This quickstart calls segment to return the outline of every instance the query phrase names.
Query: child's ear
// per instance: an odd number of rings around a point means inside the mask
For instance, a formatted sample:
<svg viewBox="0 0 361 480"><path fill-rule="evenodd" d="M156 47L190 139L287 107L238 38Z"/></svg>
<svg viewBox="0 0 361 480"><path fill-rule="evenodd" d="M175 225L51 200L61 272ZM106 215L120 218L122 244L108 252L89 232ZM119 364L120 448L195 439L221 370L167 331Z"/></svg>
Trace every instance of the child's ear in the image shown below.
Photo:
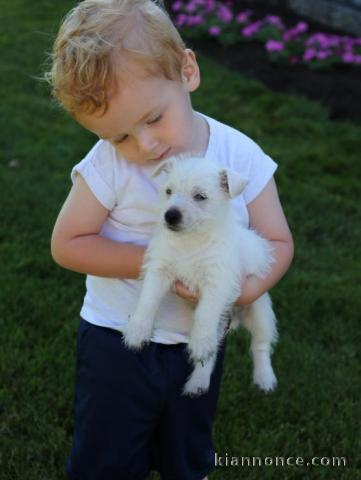
<svg viewBox="0 0 361 480"><path fill-rule="evenodd" d="M222 169L219 173L220 185L221 189L228 194L231 199L241 194L244 189L248 183L248 179L241 176L236 172L230 169Z"/></svg>
<svg viewBox="0 0 361 480"><path fill-rule="evenodd" d="M182 65L181 76L183 84L185 87L187 92L193 92L199 87L200 83L200 72L198 64L196 58L195 54L192 50L187 48L184 52L184 55Z"/></svg>

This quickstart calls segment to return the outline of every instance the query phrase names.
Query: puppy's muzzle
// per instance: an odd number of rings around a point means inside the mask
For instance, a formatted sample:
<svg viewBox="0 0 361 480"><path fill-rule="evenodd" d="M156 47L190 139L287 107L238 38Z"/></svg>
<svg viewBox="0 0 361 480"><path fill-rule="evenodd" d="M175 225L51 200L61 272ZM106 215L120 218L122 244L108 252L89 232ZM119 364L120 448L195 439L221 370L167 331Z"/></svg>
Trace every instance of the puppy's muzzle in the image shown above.
<svg viewBox="0 0 361 480"><path fill-rule="evenodd" d="M171 208L165 212L164 218L168 228L172 230L177 230L180 228L180 224L182 220L182 214L178 208L173 207Z"/></svg>

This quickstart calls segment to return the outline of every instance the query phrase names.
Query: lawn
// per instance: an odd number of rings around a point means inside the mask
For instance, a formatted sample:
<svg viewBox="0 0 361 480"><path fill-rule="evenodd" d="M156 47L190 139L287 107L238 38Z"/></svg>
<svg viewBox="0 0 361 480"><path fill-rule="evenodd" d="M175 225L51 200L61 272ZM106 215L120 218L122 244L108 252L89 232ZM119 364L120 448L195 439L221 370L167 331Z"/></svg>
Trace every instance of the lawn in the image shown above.
<svg viewBox="0 0 361 480"><path fill-rule="evenodd" d="M202 74L202 86L193 96L194 108L241 130L255 140L280 165L276 177L282 202L295 239L296 257L286 277L271 291L279 322L280 340L274 354L274 365L279 381L279 388L271 395L262 395L251 384L251 365L246 332L239 331L229 337L220 401L214 432L215 448L219 455L240 463L242 457L303 457L305 463L316 457L346 457L347 467L330 466L218 466L209 479L361 479L360 444L360 340L361 176L361 125L328 121L328 111L316 103L294 96L272 93L260 84L221 67L208 58L199 57ZM52 227L70 186L70 169L89 149L96 139L77 125L50 101L48 88L34 78L44 70L45 52L49 50L60 19L76 2L68 0L38 0L34 2L14 0L2 3L2 28L0 33L1 63L0 167L1 283L0 319L1 329L0 369L0 480L56 480L64 478L63 467L71 442L76 327L84 289L84 276L61 269L51 260L49 244Z"/></svg>

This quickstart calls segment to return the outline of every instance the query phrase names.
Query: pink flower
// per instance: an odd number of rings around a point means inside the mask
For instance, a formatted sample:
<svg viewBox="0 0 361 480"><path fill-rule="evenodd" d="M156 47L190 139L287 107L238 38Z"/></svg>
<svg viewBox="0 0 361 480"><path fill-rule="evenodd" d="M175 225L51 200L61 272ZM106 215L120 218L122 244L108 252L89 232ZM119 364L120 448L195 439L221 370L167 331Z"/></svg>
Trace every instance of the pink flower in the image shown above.
<svg viewBox="0 0 361 480"><path fill-rule="evenodd" d="M266 43L266 50L269 52L279 52L284 50L284 43L280 41L272 40L268 40Z"/></svg>
<svg viewBox="0 0 361 480"><path fill-rule="evenodd" d="M216 26L211 26L208 31L209 31L209 34L213 36L218 36L220 35L221 31L220 27Z"/></svg>

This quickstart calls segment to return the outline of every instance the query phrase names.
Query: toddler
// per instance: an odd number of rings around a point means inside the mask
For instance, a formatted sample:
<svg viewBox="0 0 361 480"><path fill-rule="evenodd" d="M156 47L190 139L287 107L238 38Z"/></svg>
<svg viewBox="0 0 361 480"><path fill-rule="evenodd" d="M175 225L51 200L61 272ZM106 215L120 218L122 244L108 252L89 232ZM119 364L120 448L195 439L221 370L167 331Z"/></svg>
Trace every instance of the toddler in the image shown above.
<svg viewBox="0 0 361 480"><path fill-rule="evenodd" d="M71 172L72 187L55 224L51 244L53 258L62 267L86 274L86 291L78 330L74 433L72 448L65 469L70 480L145 480L151 470L159 470L162 480L204 480L214 465L212 430L218 399L225 345L223 341L208 393L192 398L180 395L192 368L186 349L191 323L193 305L199 298L178 281L159 309L151 342L138 352L124 347L122 331L135 307L140 289L139 275L144 253L157 221L158 189L165 176L152 177L152 173L163 159L186 152L206 157L222 166L236 170L250 181L242 195L232 200L240 221L251 227L270 241L274 249L275 262L267 278L248 277L237 303L249 304L277 283L287 270L293 255L293 242L278 196L273 175L277 166L250 138L238 131L193 109L189 95L200 86L200 73L194 52L186 47L160 2L148 0L84 0L70 12L63 22L54 45L51 70L47 75L52 85L54 96L78 123L99 137L99 141Z"/></svg>

